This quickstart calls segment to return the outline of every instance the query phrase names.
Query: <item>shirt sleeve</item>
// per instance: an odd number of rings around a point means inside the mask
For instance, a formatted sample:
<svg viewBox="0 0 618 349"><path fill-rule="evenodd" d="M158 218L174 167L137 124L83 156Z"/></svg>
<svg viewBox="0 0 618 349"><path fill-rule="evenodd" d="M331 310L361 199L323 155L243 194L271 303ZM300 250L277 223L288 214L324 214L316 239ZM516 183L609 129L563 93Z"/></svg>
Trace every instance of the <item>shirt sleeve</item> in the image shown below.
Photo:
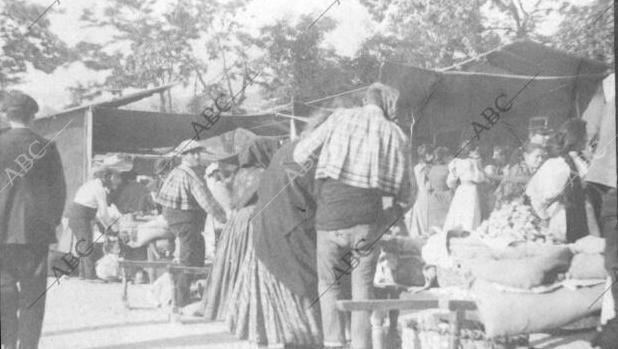
<svg viewBox="0 0 618 349"><path fill-rule="evenodd" d="M313 154L322 146L335 124L335 119L338 119L340 114L336 111L335 114L331 115L323 124L319 126L297 144L294 150L293 157L294 161L300 164L304 163L309 160L312 154Z"/></svg>
<svg viewBox="0 0 618 349"><path fill-rule="evenodd" d="M486 181L486 177L484 172L482 168L481 167L480 160L471 160L471 181L475 182L476 183L480 183Z"/></svg>
<svg viewBox="0 0 618 349"><path fill-rule="evenodd" d="M113 223L111 220L108 208L107 199L107 193L104 187L97 185L93 191L97 205L97 216L101 222L102 222L106 229Z"/></svg>
<svg viewBox="0 0 618 349"><path fill-rule="evenodd" d="M222 223L226 223L226 215L223 209L216 200L210 191L207 187L204 182L199 182L193 178L189 178L189 188L195 199L198 203L207 213L212 215L218 221Z"/></svg>

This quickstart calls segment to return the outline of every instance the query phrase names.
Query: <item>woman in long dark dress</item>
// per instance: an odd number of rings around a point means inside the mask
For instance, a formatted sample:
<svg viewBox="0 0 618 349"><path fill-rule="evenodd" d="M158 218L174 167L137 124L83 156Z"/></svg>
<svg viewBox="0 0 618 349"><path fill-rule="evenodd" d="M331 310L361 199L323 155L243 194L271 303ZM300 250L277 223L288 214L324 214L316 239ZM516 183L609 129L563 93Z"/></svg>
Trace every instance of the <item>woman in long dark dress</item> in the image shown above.
<svg viewBox="0 0 618 349"><path fill-rule="evenodd" d="M261 179L258 191L258 200L252 221L255 245L249 247L243 264L244 268L235 286L230 299L226 320L227 327L238 337L260 345L279 346L288 345L319 346L322 342L319 307L312 304L317 298L316 241L316 233L313 221L316 205L313 195L314 166L302 167L293 160L295 142L284 145L275 155Z"/></svg>
<svg viewBox="0 0 618 349"><path fill-rule="evenodd" d="M264 138L255 138L239 155L239 169L233 181L231 206L232 212L228 221L222 230L220 240L216 248L216 255L212 273L207 290L203 295L204 317L211 319L223 319L225 315L225 306L241 271L243 261L247 252L247 248L253 244L252 240L253 236L250 220L257 202L257 190L261 175L269 164L272 156L278 147L278 141Z"/></svg>

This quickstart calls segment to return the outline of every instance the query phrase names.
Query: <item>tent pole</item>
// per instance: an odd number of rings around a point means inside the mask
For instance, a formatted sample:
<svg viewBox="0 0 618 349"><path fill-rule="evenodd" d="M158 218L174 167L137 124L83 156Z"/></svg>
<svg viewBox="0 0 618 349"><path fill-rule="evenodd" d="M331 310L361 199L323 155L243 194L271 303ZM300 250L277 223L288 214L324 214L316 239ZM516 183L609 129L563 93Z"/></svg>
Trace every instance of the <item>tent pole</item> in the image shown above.
<svg viewBox="0 0 618 349"><path fill-rule="evenodd" d="M579 77L583 60L580 58L577 66L575 79L574 80L572 89L571 93L571 97L573 101L573 106L575 110L575 117L580 118L581 118L578 102L578 84L579 80L578 77Z"/></svg>
<svg viewBox="0 0 618 349"><path fill-rule="evenodd" d="M294 118L290 118L289 123L290 121L290 140L292 141L296 140L297 136L296 127ZM295 96L292 96L291 103L292 109L291 107L292 113L292 115L295 116Z"/></svg>
<svg viewBox="0 0 618 349"><path fill-rule="evenodd" d="M93 108L89 106L85 113L85 137L86 143L85 160L83 178L84 183L89 179L92 174L92 165L93 151L92 147L93 143Z"/></svg>

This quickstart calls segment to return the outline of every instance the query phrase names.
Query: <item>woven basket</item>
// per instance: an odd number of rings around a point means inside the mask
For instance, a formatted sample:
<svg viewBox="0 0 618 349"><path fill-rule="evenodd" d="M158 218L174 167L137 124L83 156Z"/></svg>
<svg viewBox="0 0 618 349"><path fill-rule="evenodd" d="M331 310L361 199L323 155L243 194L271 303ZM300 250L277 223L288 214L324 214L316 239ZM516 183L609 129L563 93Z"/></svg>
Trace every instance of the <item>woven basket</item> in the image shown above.
<svg viewBox="0 0 618 349"><path fill-rule="evenodd" d="M401 330L401 348L406 349L448 349L453 335L450 332L450 325L446 319L449 315L447 311L439 309L432 309L400 317L399 323ZM456 349L502 349L528 345L528 336L524 335L508 337L503 337L488 339L485 336L482 324L470 321L464 321L459 336L460 347Z"/></svg>

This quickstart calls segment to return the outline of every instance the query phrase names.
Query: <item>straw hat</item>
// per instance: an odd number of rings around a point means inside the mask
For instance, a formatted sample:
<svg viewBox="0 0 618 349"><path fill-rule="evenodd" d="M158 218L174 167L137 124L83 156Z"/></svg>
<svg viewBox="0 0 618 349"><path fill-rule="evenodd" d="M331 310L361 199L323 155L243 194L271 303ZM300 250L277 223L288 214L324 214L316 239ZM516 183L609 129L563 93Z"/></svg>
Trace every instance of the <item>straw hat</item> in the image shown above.
<svg viewBox="0 0 618 349"><path fill-rule="evenodd" d="M188 139L183 141L176 147L174 149L171 153L176 156L198 149L205 150L205 147L199 142L194 139Z"/></svg>
<svg viewBox="0 0 618 349"><path fill-rule="evenodd" d="M112 155L108 155L93 159L93 173L101 171L107 169L113 170L119 172L125 172L133 170L133 161L130 157L122 156L115 154Z"/></svg>

